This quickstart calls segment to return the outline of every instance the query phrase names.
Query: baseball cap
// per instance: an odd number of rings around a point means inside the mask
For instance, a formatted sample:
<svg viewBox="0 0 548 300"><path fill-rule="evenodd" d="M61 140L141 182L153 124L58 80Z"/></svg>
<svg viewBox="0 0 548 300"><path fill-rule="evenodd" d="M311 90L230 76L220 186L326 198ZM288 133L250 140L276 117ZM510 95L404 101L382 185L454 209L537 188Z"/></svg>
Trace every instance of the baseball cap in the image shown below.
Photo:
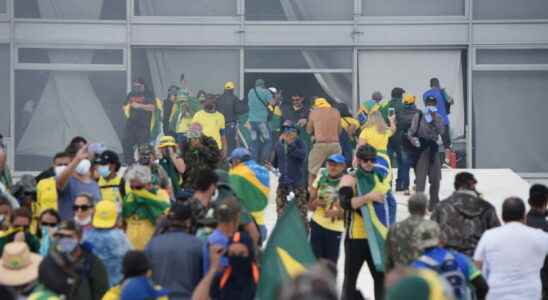
<svg viewBox="0 0 548 300"><path fill-rule="evenodd" d="M113 164L120 164L119 156L113 151L107 150L97 157L96 158L94 162L96 164L102 165Z"/></svg>
<svg viewBox="0 0 548 300"><path fill-rule="evenodd" d="M425 100L425 104L432 103L437 104L437 100L436 97L432 96L428 96Z"/></svg>
<svg viewBox="0 0 548 300"><path fill-rule="evenodd" d="M164 136L160 138L159 144L159 148L169 147L173 147L177 146L176 142L174 137L170 136Z"/></svg>
<svg viewBox="0 0 548 300"><path fill-rule="evenodd" d="M116 205L113 201L103 200L96 203L95 211L92 222L93 227L101 229L106 229L114 227L116 223L117 219L117 209Z"/></svg>
<svg viewBox="0 0 548 300"><path fill-rule="evenodd" d="M167 296L170 292L166 289L158 289L154 287L151 281L148 277L144 276L130 278L124 286L120 296L120 300L138 300L155 299L161 297Z"/></svg>
<svg viewBox="0 0 548 300"><path fill-rule="evenodd" d="M292 121L288 120L282 124L282 130L285 132L297 131L298 130L297 128Z"/></svg>
<svg viewBox="0 0 548 300"><path fill-rule="evenodd" d="M403 103L408 104L414 104L416 101L416 97L410 94L405 94L403 98Z"/></svg>
<svg viewBox="0 0 548 300"><path fill-rule="evenodd" d="M329 156L327 160L329 162L333 162L337 164L346 164L346 160L342 154L334 154L330 156Z"/></svg>
<svg viewBox="0 0 548 300"><path fill-rule="evenodd" d="M233 81L229 81L225 83L224 88L226 90L234 90L235 88L235 83Z"/></svg>
<svg viewBox="0 0 548 300"><path fill-rule="evenodd" d="M154 150L152 146L148 144L140 144L138 147L138 151L139 155L145 155L154 153Z"/></svg>
<svg viewBox="0 0 548 300"><path fill-rule="evenodd" d="M248 149L241 147L233 150L228 159L230 161L234 160L235 159L242 160L251 158L251 154Z"/></svg>
<svg viewBox="0 0 548 300"><path fill-rule="evenodd" d="M272 93L275 94L278 92L276 88L275 87L271 87L267 89Z"/></svg>
<svg viewBox="0 0 548 300"><path fill-rule="evenodd" d="M229 197L219 202L215 207L214 216L217 222L221 223L225 222L229 222L234 219L234 218L241 210L241 205L235 197Z"/></svg>
<svg viewBox="0 0 548 300"><path fill-rule="evenodd" d="M182 221L192 218L192 209L191 205L189 201L186 201L182 202L174 202L171 207L170 210L169 214L169 218L173 220Z"/></svg>
<svg viewBox="0 0 548 300"><path fill-rule="evenodd" d="M441 230L439 226L436 222L429 220L425 220L419 224L412 233L411 240L417 249L424 250L428 248L434 247L439 245L440 238L441 234Z"/></svg>

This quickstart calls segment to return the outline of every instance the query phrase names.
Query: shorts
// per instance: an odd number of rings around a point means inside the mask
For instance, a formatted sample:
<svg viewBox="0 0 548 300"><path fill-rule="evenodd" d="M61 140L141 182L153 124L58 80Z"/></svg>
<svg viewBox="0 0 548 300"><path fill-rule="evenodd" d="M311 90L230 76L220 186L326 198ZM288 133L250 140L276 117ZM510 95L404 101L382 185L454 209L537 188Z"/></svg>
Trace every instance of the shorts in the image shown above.
<svg viewBox="0 0 548 300"><path fill-rule="evenodd" d="M316 175L328 157L334 154L340 154L342 151L339 143L314 143L310 152L308 162L308 170L310 175Z"/></svg>

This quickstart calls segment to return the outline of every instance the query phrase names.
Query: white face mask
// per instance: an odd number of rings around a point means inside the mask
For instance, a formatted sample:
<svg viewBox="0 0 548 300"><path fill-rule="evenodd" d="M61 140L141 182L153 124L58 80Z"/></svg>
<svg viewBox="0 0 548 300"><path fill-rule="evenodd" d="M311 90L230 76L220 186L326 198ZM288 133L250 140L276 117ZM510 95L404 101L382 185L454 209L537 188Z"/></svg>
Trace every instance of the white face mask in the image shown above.
<svg viewBox="0 0 548 300"><path fill-rule="evenodd" d="M76 168L75 171L80 175L86 175L89 173L91 166L91 162L87 159L85 159L81 161L80 162Z"/></svg>
<svg viewBox="0 0 548 300"><path fill-rule="evenodd" d="M78 219L75 215L74 219L75 223L76 223L80 226L85 226L91 223L92 219L92 216L90 215L85 218L85 219L82 220Z"/></svg>
<svg viewBox="0 0 548 300"><path fill-rule="evenodd" d="M55 176L58 177L59 177L61 173L65 170L67 166L61 165L63 166L55 166L54 168Z"/></svg>

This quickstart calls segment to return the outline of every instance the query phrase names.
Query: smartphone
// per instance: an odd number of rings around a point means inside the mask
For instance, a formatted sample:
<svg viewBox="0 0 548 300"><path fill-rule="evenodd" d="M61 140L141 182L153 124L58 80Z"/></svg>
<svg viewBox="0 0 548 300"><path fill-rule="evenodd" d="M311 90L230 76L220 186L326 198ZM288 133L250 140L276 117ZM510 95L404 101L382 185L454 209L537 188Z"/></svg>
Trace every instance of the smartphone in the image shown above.
<svg viewBox="0 0 548 300"><path fill-rule="evenodd" d="M395 115L395 108L391 107L388 109L388 115L391 116Z"/></svg>

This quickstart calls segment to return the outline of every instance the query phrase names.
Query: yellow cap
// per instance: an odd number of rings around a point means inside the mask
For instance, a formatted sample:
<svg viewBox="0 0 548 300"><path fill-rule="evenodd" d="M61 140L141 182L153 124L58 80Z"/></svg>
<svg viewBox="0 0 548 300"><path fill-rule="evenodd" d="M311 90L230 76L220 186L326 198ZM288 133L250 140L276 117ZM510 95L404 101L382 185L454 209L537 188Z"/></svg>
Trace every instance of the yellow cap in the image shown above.
<svg viewBox="0 0 548 300"><path fill-rule="evenodd" d="M160 138L159 144L159 148L169 147L173 146L177 146L176 142L174 137L170 136L164 136Z"/></svg>
<svg viewBox="0 0 548 300"><path fill-rule="evenodd" d="M224 86L224 89L227 90L234 90L235 88L235 83L232 81L228 81L230 82L226 82Z"/></svg>
<svg viewBox="0 0 548 300"><path fill-rule="evenodd" d="M331 106L328 101L324 98L316 98L314 102L314 107L316 108L320 108L331 107Z"/></svg>
<svg viewBox="0 0 548 300"><path fill-rule="evenodd" d="M403 98L403 103L408 104L414 104L416 100L416 97L412 95L408 94L405 94Z"/></svg>
<svg viewBox="0 0 548 300"><path fill-rule="evenodd" d="M95 208L95 211L92 222L93 227L103 229L113 228L116 224L117 218L117 208L115 202L106 200L101 200L103 201L98 202Z"/></svg>

